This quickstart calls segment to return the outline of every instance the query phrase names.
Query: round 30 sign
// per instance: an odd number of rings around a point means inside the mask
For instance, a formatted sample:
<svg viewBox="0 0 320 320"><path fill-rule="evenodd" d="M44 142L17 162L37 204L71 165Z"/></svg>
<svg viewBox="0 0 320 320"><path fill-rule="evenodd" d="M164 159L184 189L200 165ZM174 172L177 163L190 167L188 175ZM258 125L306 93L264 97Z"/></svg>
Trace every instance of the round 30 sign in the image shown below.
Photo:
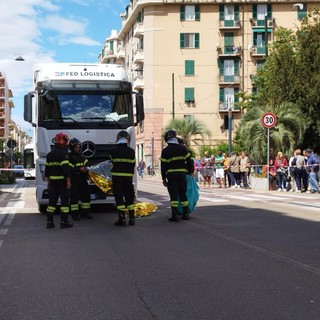
<svg viewBox="0 0 320 320"><path fill-rule="evenodd" d="M262 118L262 122L263 126L267 128L271 128L275 126L276 122L276 117L273 113L269 112L268 112L264 114L263 114Z"/></svg>

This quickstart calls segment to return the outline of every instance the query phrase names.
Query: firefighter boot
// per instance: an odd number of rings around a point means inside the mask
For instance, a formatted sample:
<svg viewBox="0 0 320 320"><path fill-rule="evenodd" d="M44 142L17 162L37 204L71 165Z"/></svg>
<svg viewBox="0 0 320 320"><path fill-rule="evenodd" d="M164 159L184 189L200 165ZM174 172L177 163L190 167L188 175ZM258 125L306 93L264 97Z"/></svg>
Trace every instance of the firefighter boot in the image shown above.
<svg viewBox="0 0 320 320"><path fill-rule="evenodd" d="M168 220L170 221L177 222L179 221L178 212L177 208L173 208L172 206L171 210L172 208L172 214L170 218Z"/></svg>
<svg viewBox="0 0 320 320"><path fill-rule="evenodd" d="M125 212L121 211L119 211L118 214L118 219L115 223L115 226L126 226Z"/></svg>
<svg viewBox="0 0 320 320"><path fill-rule="evenodd" d="M55 227L55 225L53 221L53 213L47 213L47 229L50 229Z"/></svg>
<svg viewBox="0 0 320 320"><path fill-rule="evenodd" d="M66 213L62 213L61 216L61 223L60 228L63 229L68 228L72 228L73 226L73 224L68 221L68 214Z"/></svg>
<svg viewBox="0 0 320 320"><path fill-rule="evenodd" d="M129 225L133 226L134 224L135 226L135 219L134 210L129 210Z"/></svg>
<svg viewBox="0 0 320 320"><path fill-rule="evenodd" d="M190 220L189 211L189 210L188 206L184 206L186 207L183 207L183 214L181 218L183 220Z"/></svg>

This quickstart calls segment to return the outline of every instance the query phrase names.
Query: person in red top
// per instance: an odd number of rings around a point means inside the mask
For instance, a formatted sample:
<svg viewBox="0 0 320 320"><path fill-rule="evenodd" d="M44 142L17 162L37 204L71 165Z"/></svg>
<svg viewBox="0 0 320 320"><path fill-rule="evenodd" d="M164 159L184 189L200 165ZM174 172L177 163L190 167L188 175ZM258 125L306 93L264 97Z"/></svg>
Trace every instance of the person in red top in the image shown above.
<svg viewBox="0 0 320 320"><path fill-rule="evenodd" d="M286 191L287 178L287 174L288 162L286 158L283 154L282 152L278 152L277 156L274 162L274 165L276 170L278 186L278 191Z"/></svg>
<svg viewBox="0 0 320 320"><path fill-rule="evenodd" d="M274 165L274 161L275 160L271 159L269 161L269 189L270 191L275 190L277 180L277 176L276 169Z"/></svg>

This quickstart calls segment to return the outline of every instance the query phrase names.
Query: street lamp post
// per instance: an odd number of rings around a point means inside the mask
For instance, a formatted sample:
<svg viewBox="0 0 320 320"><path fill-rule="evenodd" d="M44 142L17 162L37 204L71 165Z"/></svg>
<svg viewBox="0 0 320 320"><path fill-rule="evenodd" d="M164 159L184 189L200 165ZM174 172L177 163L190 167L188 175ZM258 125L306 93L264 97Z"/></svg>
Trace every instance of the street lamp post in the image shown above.
<svg viewBox="0 0 320 320"><path fill-rule="evenodd" d="M269 58L268 57L268 17L266 13L265 15L265 59Z"/></svg>
<svg viewBox="0 0 320 320"><path fill-rule="evenodd" d="M228 153L229 157L230 157L232 149L232 107L231 105L230 100L229 98L227 103L228 105Z"/></svg>

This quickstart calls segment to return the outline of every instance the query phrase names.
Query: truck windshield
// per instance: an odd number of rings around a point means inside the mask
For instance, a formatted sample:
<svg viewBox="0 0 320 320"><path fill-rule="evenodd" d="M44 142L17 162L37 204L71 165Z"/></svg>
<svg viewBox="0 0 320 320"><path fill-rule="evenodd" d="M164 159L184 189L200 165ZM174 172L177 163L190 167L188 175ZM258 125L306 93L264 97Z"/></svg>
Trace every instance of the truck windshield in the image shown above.
<svg viewBox="0 0 320 320"><path fill-rule="evenodd" d="M121 93L119 92L113 93L101 91L71 91L45 91L39 95L39 125L49 128L58 128L62 127L67 128L72 128L76 127L83 128L113 127L125 128L131 125L133 121L132 98L130 93Z"/></svg>

